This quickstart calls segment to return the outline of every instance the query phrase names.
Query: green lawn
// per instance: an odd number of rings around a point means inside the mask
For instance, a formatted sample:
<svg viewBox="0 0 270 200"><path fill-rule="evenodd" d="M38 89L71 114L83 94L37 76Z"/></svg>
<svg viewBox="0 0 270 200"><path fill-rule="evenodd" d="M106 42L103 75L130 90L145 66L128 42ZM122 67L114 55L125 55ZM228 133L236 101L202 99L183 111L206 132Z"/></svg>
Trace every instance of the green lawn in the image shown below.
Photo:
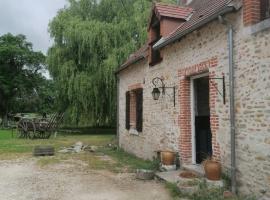
<svg viewBox="0 0 270 200"><path fill-rule="evenodd" d="M58 163L62 161L71 160L81 160L88 163L89 168L94 169L104 169L109 170L114 172L125 171L133 171L138 168L151 169L155 169L157 166L157 162L145 161L125 152L120 149L108 148L106 144L115 144L116 140L116 136L114 135L102 134L98 135L88 134L90 135L82 134L63 134L65 133L58 134L56 138L52 137L49 139L24 139L13 137L10 130L0 130L0 159L11 159L23 157L28 157L32 156L32 152L34 147L38 145L50 145L55 147L56 151L56 155L52 157L42 157L38 160L38 164L44 166L50 164ZM97 146L101 147L94 153L83 152L78 154L66 154L58 153L58 150L62 147L68 147L74 144L79 141L80 141L84 144ZM104 160L103 155L108 156L112 159L110 160Z"/></svg>
<svg viewBox="0 0 270 200"><path fill-rule="evenodd" d="M85 144L100 146L105 145L107 144L115 141L115 136L113 135L91 135L69 134L58 134L56 138L53 137L53 136L49 139L37 139L33 140L27 139L21 139L16 137L12 137L11 131L9 130L0 130L0 158L6 158L11 157L15 155L17 156L20 155L31 155L34 146L41 145L51 145L55 147L57 152L61 147L67 147L79 141L83 142Z"/></svg>

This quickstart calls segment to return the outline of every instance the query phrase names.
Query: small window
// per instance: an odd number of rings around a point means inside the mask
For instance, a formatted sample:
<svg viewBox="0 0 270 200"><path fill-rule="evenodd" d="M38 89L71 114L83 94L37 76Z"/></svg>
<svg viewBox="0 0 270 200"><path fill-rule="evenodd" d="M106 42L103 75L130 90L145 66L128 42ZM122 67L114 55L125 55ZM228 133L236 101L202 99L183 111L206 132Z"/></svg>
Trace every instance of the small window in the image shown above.
<svg viewBox="0 0 270 200"><path fill-rule="evenodd" d="M162 61L161 54L160 56L160 51L158 50L154 50L152 46L149 48L150 53L149 51L149 65L152 66L153 66L158 63Z"/></svg>
<svg viewBox="0 0 270 200"><path fill-rule="evenodd" d="M162 60L159 50L154 50L153 47L154 44L161 39L160 30L160 24L158 21L158 23L152 26L150 30L150 34L149 51L149 65L152 66L153 66L158 63Z"/></svg>
<svg viewBox="0 0 270 200"><path fill-rule="evenodd" d="M265 20L264 19L270 18L270 0L261 0L261 20Z"/></svg>
<svg viewBox="0 0 270 200"><path fill-rule="evenodd" d="M141 88L139 89L138 89L126 92L126 128L127 130L131 129L135 129L139 132L142 132L143 122L143 89Z"/></svg>

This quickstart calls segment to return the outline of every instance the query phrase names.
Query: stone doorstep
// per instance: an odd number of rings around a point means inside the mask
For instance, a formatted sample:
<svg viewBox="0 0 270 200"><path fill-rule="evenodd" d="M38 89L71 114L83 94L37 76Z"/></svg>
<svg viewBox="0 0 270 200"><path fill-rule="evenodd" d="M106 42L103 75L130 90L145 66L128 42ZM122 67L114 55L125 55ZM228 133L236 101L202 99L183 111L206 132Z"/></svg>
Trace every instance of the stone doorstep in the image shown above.
<svg viewBox="0 0 270 200"><path fill-rule="evenodd" d="M223 187L224 185L223 181L222 180L218 181L212 181L208 180L201 175L205 173L201 170L203 170L201 166L193 166L193 170L189 170L189 167L188 169L183 167L185 169L176 170L174 171L158 172L155 173L155 176L160 180L171 183L176 184L182 192L189 194L191 194L195 193L198 189L198 184L205 179L207 184L210 188ZM200 176L196 178L183 178L179 176L180 173L184 171L190 171L197 174L199 173ZM192 182L194 182L194 184L189 184ZM198 171L194 171L194 169L196 170Z"/></svg>
<svg viewBox="0 0 270 200"><path fill-rule="evenodd" d="M192 181L198 181L198 182L203 180L203 178L202 177L190 178L184 178L179 176L181 172L187 171L185 170L176 170L174 171L158 172L155 173L155 176L159 179L170 183L174 183L182 185L180 184L182 183L186 183Z"/></svg>
<svg viewBox="0 0 270 200"><path fill-rule="evenodd" d="M200 177L204 177L205 175L205 173L202 165L196 164L193 164L189 165L184 165L183 164L182 169L193 172L194 173Z"/></svg>
<svg viewBox="0 0 270 200"><path fill-rule="evenodd" d="M177 168L176 165L161 165L160 170L161 171L176 171Z"/></svg>
<svg viewBox="0 0 270 200"><path fill-rule="evenodd" d="M183 178L178 175L185 170L176 170L176 171L158 172L155 174L157 178L163 181L171 183L176 184L183 193L191 194L195 193L198 189L198 184L193 185L189 185L189 182L195 181L199 183L199 181L202 181L202 178Z"/></svg>
<svg viewBox="0 0 270 200"><path fill-rule="evenodd" d="M179 175L182 170L176 170L174 171L158 172L155 173L155 175L158 179L171 183L177 183L181 180L180 179Z"/></svg>
<svg viewBox="0 0 270 200"><path fill-rule="evenodd" d="M224 182L223 180L213 181L209 180L205 177L205 173L202 165L196 164L198 165L192 164L194 165L183 165L182 168L184 170L190 171L194 173L200 177L204 177L204 179L205 179L208 186L211 187L215 188L216 187L224 187Z"/></svg>
<svg viewBox="0 0 270 200"><path fill-rule="evenodd" d="M163 172L159 172L155 173L156 177L167 182L173 183L177 183L183 181L191 180L193 179L188 179L180 177L179 174L184 171L189 171L195 173L198 177L199 179L203 177L204 177L204 171L202 166L200 165L183 165L181 169L177 170L167 171Z"/></svg>

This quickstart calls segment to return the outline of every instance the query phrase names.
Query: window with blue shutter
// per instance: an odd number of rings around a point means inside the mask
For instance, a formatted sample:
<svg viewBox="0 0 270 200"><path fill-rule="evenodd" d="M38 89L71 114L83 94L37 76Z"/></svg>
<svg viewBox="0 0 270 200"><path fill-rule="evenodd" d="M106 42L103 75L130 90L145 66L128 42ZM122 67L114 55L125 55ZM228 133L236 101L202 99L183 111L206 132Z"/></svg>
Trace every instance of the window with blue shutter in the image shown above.
<svg viewBox="0 0 270 200"><path fill-rule="evenodd" d="M130 128L130 93L128 90L126 93L126 129L129 130Z"/></svg>
<svg viewBox="0 0 270 200"><path fill-rule="evenodd" d="M136 129L138 132L142 132L143 126L143 89L141 88L136 90Z"/></svg>

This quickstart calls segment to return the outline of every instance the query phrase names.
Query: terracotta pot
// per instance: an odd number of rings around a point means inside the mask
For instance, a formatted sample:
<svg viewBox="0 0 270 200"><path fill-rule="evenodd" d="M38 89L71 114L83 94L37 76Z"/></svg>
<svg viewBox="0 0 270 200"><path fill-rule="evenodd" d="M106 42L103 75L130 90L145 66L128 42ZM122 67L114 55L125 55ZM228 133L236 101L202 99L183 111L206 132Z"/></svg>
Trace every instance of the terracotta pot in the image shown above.
<svg viewBox="0 0 270 200"><path fill-rule="evenodd" d="M205 175L207 179L211 180L216 181L221 179L221 164L218 162L210 160L206 160L205 162L204 160L204 165Z"/></svg>
<svg viewBox="0 0 270 200"><path fill-rule="evenodd" d="M161 161L163 165L174 165L175 159L175 153L170 151L162 151L161 154Z"/></svg>

